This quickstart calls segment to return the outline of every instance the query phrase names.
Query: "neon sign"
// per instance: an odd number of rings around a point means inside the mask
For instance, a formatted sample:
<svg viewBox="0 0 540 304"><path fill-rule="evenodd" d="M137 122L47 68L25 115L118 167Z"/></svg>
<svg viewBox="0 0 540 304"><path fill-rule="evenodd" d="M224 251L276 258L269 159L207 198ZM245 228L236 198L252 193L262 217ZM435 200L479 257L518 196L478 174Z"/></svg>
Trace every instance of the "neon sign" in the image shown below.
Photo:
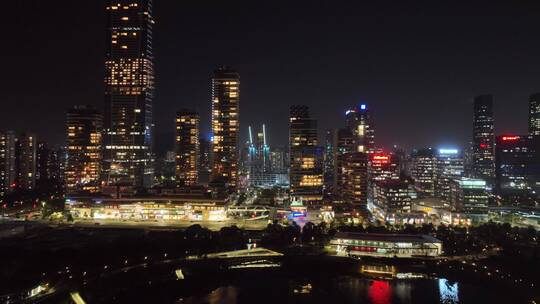
<svg viewBox="0 0 540 304"><path fill-rule="evenodd" d="M384 164L389 163L390 160L390 156L389 155L381 154L376 154L372 156L372 162L376 164Z"/></svg>
<svg viewBox="0 0 540 304"><path fill-rule="evenodd" d="M439 149L439 154L458 154L458 149Z"/></svg>
<svg viewBox="0 0 540 304"><path fill-rule="evenodd" d="M515 141L521 138L519 137L521 136L503 136L502 139L504 141Z"/></svg>

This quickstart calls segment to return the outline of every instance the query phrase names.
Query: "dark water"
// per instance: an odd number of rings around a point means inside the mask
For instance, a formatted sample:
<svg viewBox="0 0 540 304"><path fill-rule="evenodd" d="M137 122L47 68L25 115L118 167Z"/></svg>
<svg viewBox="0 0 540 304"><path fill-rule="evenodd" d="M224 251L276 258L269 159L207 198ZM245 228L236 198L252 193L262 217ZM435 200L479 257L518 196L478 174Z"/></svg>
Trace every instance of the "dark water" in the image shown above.
<svg viewBox="0 0 540 304"><path fill-rule="evenodd" d="M489 281L476 282L464 276L460 282L449 281L443 278L399 280L373 279L356 272L345 271L358 268L346 260L330 261L323 259L308 260L301 258L288 263L282 267L258 269L253 268L232 270L216 266L215 262L204 263L200 262L190 265L166 265L140 268L104 275L78 288L82 296L88 303L185 303L190 304L209 303L239 304L248 303L322 303L328 304L349 303L395 304L408 303L443 303L447 304L466 303L531 303L530 298L523 294L523 290ZM180 267L185 277L179 280L174 273Z"/></svg>
<svg viewBox="0 0 540 304"><path fill-rule="evenodd" d="M186 303L190 304L207 303L213 304L222 303L226 304L247 303L366 303L379 304L402 303L443 303L447 304L460 303L522 303L523 299L519 299L507 291L495 290L460 284L456 282L449 282L445 279L401 280L373 280L359 277L343 276L327 280L314 279L315 282L330 282L325 286L314 283L309 293L294 293L294 286L305 286L310 280L288 280L282 281L277 277L267 278L256 276L233 285L221 286L204 295L179 299L176 303Z"/></svg>

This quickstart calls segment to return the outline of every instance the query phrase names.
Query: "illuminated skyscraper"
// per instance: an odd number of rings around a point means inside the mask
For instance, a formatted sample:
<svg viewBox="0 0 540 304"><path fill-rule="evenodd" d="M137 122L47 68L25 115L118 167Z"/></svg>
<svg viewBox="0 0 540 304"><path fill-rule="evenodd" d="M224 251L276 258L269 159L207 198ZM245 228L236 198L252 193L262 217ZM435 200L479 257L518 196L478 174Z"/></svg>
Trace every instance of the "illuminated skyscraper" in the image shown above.
<svg viewBox="0 0 540 304"><path fill-rule="evenodd" d="M414 180L415 189L420 197L433 197L435 193L436 167L437 163L434 150L431 148L425 148L418 150L414 150L411 155L411 176Z"/></svg>
<svg viewBox="0 0 540 304"><path fill-rule="evenodd" d="M536 93L531 95L529 101L529 135L540 136L540 93Z"/></svg>
<svg viewBox="0 0 540 304"><path fill-rule="evenodd" d="M198 114L192 111L186 110L180 110L176 116L176 135L175 140L176 162L176 178L179 186L192 186L198 184L199 141L199 125L200 119Z"/></svg>
<svg viewBox="0 0 540 304"><path fill-rule="evenodd" d="M354 152L345 154L344 165L344 174L345 178L344 193L346 200L353 204L363 215L367 215L368 181L368 154L363 152Z"/></svg>
<svg viewBox="0 0 540 304"><path fill-rule="evenodd" d="M537 199L540 189L540 137L531 135L504 135L496 137L496 178L495 191L503 199L505 204L524 205L531 203L531 198Z"/></svg>
<svg viewBox="0 0 540 304"><path fill-rule="evenodd" d="M254 141L251 125L248 129L249 133L248 161L249 165L249 179L251 185L260 186L270 186L276 184L276 176L271 171L270 148L267 141L265 123L262 126L262 132L257 133L257 136Z"/></svg>
<svg viewBox="0 0 540 304"><path fill-rule="evenodd" d="M355 135L356 141L357 152L372 153L375 151L375 133L372 116L366 104L361 104L358 106L350 109L346 111L346 120L347 126L353 133Z"/></svg>
<svg viewBox="0 0 540 304"><path fill-rule="evenodd" d="M454 179L461 178L464 174L464 160L462 154L458 149L439 149L436 155L435 188L435 196L442 198L449 202L450 198L450 182Z"/></svg>
<svg viewBox="0 0 540 304"><path fill-rule="evenodd" d="M293 200L299 200L305 203L320 203L322 200L323 176L323 151L322 147L317 146L318 142L317 137L317 124L316 120L310 118L308 107L302 105L290 106L289 134L290 164L290 195Z"/></svg>
<svg viewBox="0 0 540 304"><path fill-rule="evenodd" d="M10 185L6 183L6 172L7 174L6 165L6 150L7 148L6 135L4 132L0 132L0 203L5 194L9 186Z"/></svg>
<svg viewBox="0 0 540 304"><path fill-rule="evenodd" d="M355 137L352 131L347 128L341 128L332 130L332 150L333 162L332 160L333 169L332 193L334 197L340 198L344 198L344 189L347 179L345 168L345 159L348 154L355 152Z"/></svg>
<svg viewBox="0 0 540 304"><path fill-rule="evenodd" d="M472 174L474 177L483 179L489 181L493 179L495 175L495 168L494 163L495 159L494 154L494 129L493 106L493 97L490 95L482 95L474 98L474 109L473 132L473 170Z"/></svg>
<svg viewBox="0 0 540 304"><path fill-rule="evenodd" d="M152 160L153 124L152 118L154 91L154 60L152 48L152 35L154 23L152 15L152 0L109 0L106 9L107 19L106 44L107 48L105 66L105 100L104 123L105 130L104 147L103 179L106 185L114 186L139 187L150 187L153 176Z"/></svg>
<svg viewBox="0 0 540 304"><path fill-rule="evenodd" d="M75 106L67 112L66 129L67 163L65 174L66 182L66 190L68 194L81 193L94 193L100 191L100 179L102 155L102 133L103 117L98 111L91 107L83 106Z"/></svg>
<svg viewBox="0 0 540 304"><path fill-rule="evenodd" d="M29 133L23 133L18 138L18 142L16 148L16 167L17 171L16 184L17 188L25 190L31 190L35 189L36 183L36 171L37 167L36 163L37 143L37 138L35 134Z"/></svg>
<svg viewBox="0 0 540 304"><path fill-rule="evenodd" d="M214 71L211 81L212 89L212 111L211 119L213 138L213 150L212 181L226 184L230 189L235 189L238 182L238 157L239 127L239 108L240 86L240 78L239 73L227 67L221 67Z"/></svg>
<svg viewBox="0 0 540 304"><path fill-rule="evenodd" d="M11 131L0 131L0 199L7 193L9 193L15 187L16 177L17 172L16 169L16 152L17 138L15 132Z"/></svg>

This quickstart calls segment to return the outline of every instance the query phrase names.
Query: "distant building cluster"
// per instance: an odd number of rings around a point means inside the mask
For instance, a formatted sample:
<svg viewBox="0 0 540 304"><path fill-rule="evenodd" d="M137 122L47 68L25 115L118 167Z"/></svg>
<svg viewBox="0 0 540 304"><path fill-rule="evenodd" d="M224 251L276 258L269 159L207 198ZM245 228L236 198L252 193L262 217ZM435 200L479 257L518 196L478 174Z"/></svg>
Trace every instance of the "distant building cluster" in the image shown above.
<svg viewBox="0 0 540 304"><path fill-rule="evenodd" d="M0 131L0 199L18 191L48 191L67 196L103 196L119 199L152 193L178 193L197 189L201 197L232 197L251 188L286 188L288 202L305 206L349 206L354 214L368 219L390 223L420 223L429 219L419 215L419 210L440 210L439 217L448 223L475 223L487 221L489 206L525 206L538 204L540 189L540 93L532 94L529 101L528 134L495 134L494 104L491 94L474 97L471 136L471 142L465 147L420 147L409 152L397 146L385 150L377 143L374 104L360 103L345 110L342 125L326 130L324 141L320 141L317 121L307 105L292 105L289 110L288 147L271 146L266 123L247 128L249 140L240 144L240 74L232 68L222 66L213 71L209 84L211 114L211 136L202 136L200 114L190 109L175 109L174 150L159 158L155 156L154 118L155 74L154 68L152 0L107 1L104 108L100 110L89 106L77 105L67 110L65 123L66 141L62 148L50 148L31 132ZM365 244L354 239L346 244Z"/></svg>

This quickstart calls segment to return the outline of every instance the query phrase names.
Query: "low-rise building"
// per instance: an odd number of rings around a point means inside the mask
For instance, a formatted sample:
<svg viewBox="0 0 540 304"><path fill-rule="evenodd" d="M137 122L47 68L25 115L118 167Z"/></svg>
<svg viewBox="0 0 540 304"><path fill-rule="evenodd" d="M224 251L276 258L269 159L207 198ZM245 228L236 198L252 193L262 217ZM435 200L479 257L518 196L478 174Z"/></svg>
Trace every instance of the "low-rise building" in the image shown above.
<svg viewBox="0 0 540 304"><path fill-rule="evenodd" d="M412 258L417 257L435 257L442 254L442 242L434 237L427 235L393 234L358 233L342 232L338 232L330 242L331 247L335 250L338 256L363 256L386 257Z"/></svg>
<svg viewBox="0 0 540 304"><path fill-rule="evenodd" d="M74 219L78 219L82 220L99 219L127 221L153 221L157 220L170 221L195 220L220 221L226 219L226 200L222 199L182 196L159 196L155 197L133 198L122 198L118 199L104 198L94 198L90 200L78 199L70 200L66 205Z"/></svg>

